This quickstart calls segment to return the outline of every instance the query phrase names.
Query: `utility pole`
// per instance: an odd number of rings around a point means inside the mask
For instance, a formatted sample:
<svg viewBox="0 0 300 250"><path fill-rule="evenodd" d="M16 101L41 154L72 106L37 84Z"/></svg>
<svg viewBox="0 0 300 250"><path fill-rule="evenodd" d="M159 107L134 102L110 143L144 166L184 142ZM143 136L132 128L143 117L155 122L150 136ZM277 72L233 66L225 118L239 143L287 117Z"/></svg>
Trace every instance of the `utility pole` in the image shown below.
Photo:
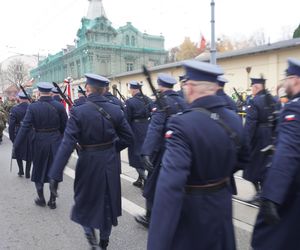
<svg viewBox="0 0 300 250"><path fill-rule="evenodd" d="M210 62L212 64L216 64L216 51L215 34L215 4L214 0L211 0L211 44L210 55L211 53Z"/></svg>

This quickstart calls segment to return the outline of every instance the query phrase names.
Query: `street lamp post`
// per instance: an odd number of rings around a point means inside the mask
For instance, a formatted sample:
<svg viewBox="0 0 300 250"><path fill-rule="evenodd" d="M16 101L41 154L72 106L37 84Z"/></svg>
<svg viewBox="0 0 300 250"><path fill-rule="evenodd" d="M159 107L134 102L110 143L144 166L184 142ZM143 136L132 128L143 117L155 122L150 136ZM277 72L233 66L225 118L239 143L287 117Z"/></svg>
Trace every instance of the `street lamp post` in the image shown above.
<svg viewBox="0 0 300 250"><path fill-rule="evenodd" d="M211 0L211 47L210 52L211 56L210 61L211 64L216 64L216 51L215 34L215 4L214 0Z"/></svg>

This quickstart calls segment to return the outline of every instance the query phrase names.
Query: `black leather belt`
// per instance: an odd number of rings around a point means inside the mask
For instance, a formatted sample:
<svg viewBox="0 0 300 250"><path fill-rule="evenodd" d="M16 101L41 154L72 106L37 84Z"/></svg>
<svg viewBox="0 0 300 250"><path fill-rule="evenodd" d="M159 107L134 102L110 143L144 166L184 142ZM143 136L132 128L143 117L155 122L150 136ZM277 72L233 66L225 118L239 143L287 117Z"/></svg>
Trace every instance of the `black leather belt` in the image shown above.
<svg viewBox="0 0 300 250"><path fill-rule="evenodd" d="M226 187L227 186L229 186L229 178L226 178L214 183L203 185L186 185L185 188L185 193L188 194L197 195L213 193L218 191Z"/></svg>
<svg viewBox="0 0 300 250"><path fill-rule="evenodd" d="M133 122L145 122L149 121L149 118L144 118L140 119L133 119Z"/></svg>
<svg viewBox="0 0 300 250"><path fill-rule="evenodd" d="M37 128L33 129L36 131L34 132L40 132L47 133L54 132L59 130L59 128L54 128L40 129L35 129Z"/></svg>
<svg viewBox="0 0 300 250"><path fill-rule="evenodd" d="M79 147L78 147L80 151L88 151L101 150L105 150L111 148L114 144L111 140L110 142L98 144L83 145L79 145Z"/></svg>

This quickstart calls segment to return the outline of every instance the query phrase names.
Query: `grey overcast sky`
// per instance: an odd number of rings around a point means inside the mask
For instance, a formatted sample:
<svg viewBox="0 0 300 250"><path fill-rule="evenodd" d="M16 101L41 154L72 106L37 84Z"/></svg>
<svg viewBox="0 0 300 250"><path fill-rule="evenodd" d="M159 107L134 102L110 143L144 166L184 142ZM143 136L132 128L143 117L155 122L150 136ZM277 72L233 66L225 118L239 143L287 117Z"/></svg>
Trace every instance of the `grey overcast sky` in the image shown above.
<svg viewBox="0 0 300 250"><path fill-rule="evenodd" d="M88 0L1 0L0 5L0 61L7 57L17 53L32 54L39 54L55 53L68 44L73 44L82 17L86 15L89 2ZM107 15L113 26L117 28L129 21L142 32L146 31L149 34L159 35L161 32L165 37L165 48L169 49L180 44L187 35L195 42L199 42L202 32L206 40L210 40L210 0L102 0ZM215 0L216 6L216 33L217 37L223 34L232 37L246 37L258 30L263 30L272 43L282 38L282 34L289 30L291 32L300 24L299 10L300 0L280 0L276 1L266 0Z"/></svg>

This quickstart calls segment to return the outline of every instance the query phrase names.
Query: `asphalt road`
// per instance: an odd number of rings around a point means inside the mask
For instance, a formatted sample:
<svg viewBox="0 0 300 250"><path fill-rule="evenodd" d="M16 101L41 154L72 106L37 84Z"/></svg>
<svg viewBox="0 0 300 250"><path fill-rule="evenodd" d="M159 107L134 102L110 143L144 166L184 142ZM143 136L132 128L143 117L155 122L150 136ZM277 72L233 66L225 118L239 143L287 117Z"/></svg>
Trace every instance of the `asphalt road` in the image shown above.
<svg viewBox="0 0 300 250"><path fill-rule="evenodd" d="M78 250L89 249L82 230L80 226L69 219L70 211L73 204L73 188L74 168L76 160L75 154L72 156L66 168L64 181L60 186L59 192L60 196L57 202L57 209L42 208L35 206L34 201L36 195L33 183L26 179L17 176L17 165L15 161L13 163L13 172L9 171L11 151L11 142L4 136L4 140L0 147L0 219L1 223L0 232L0 249L24 250ZM134 170L128 166L126 152L122 152L122 200L123 214L119 221L119 225L113 229L109 247L110 250L141 250L146 249L147 235L147 230L140 226L134 221L133 215L144 212L144 200L141 195L141 191L133 186L132 183L136 178L136 174ZM241 250L248 250L252 231L257 212L257 208L238 201L234 200L233 204L234 208L234 222L238 247ZM238 199L248 199L254 193L251 185L237 176L237 182L240 193ZM45 189L46 198L49 197L48 185Z"/></svg>

